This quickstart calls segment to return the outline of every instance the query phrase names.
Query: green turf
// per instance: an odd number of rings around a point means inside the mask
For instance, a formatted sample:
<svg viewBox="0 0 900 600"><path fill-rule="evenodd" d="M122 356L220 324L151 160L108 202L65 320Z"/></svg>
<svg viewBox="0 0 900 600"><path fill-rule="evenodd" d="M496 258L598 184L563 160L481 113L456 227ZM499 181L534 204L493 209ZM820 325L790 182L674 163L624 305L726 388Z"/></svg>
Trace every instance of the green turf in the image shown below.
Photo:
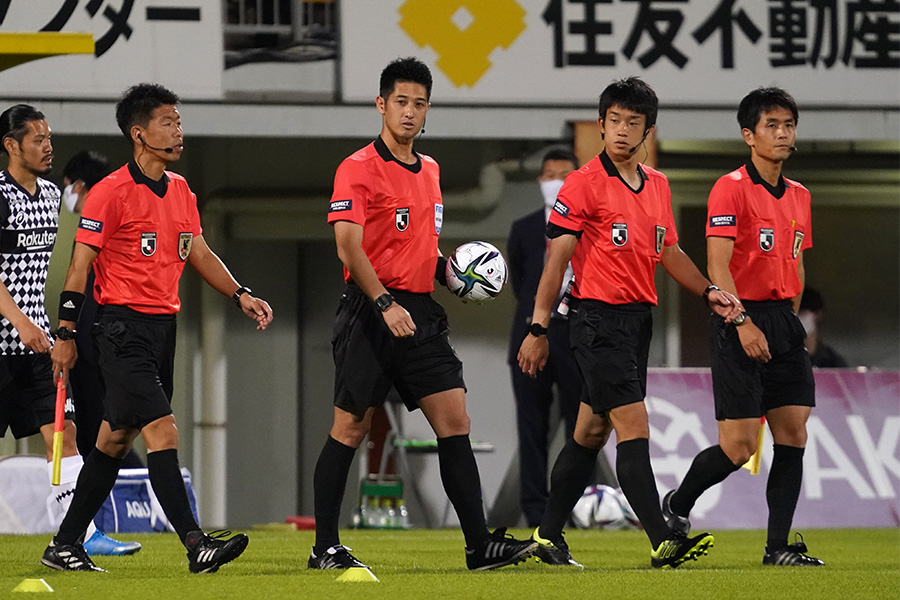
<svg viewBox="0 0 900 600"><path fill-rule="evenodd" d="M183 549L173 535L161 534L117 537L142 541L144 549L134 557L100 557L95 561L110 573L57 573L38 563L49 536L0 536L0 597L4 597L25 578L42 578L54 589L56 598L137 599L171 600L217 598L314 598L414 600L542 598L689 599L863 599L886 600L900 597L900 531L893 529L869 530L820 530L804 532L811 554L827 561L825 568L785 568L761 566L764 533L759 531L724 531L716 533L716 541L710 555L672 571L649 569L649 543L642 532L573 531L567 535L574 557L586 566L585 571L542 565L533 561L491 572L470 573L465 568L461 534L456 530L383 532L373 531L344 531L343 542L372 567L380 583L339 583L337 571L306 571L306 560L313 537L311 532L250 531L251 542L244 555L212 576L189 574Z"/></svg>

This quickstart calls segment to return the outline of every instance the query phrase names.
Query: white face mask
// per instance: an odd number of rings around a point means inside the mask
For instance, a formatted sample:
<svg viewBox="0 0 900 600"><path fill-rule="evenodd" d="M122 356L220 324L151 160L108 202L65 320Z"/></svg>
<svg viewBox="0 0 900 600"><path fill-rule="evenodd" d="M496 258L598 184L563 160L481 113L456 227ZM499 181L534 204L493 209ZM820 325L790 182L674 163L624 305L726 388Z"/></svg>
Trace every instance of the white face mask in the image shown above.
<svg viewBox="0 0 900 600"><path fill-rule="evenodd" d="M813 312L807 311L801 311L798 316L807 334L810 335L816 331L816 327L815 316Z"/></svg>
<svg viewBox="0 0 900 600"><path fill-rule="evenodd" d="M74 192L74 184L70 184L64 188L63 193L63 202L66 207L70 212L75 213L76 206L79 198L79 194Z"/></svg>
<svg viewBox="0 0 900 600"><path fill-rule="evenodd" d="M555 179L551 180L543 180L539 181L540 187L544 200L545 205L548 209L552 209L556 201L557 196L560 190L563 185L564 181L559 179Z"/></svg>

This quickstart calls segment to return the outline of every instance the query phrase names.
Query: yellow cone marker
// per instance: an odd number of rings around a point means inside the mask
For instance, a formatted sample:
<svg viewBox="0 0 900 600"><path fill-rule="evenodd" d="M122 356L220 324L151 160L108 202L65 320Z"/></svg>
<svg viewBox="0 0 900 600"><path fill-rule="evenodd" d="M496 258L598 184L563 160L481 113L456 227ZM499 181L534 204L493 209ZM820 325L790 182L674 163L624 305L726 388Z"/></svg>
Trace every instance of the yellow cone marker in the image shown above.
<svg viewBox="0 0 900 600"><path fill-rule="evenodd" d="M379 580L369 569L361 567L351 567L336 579L336 581L343 582L379 582Z"/></svg>
<svg viewBox="0 0 900 600"><path fill-rule="evenodd" d="M54 590L46 583L44 579L25 579L17 585L12 591L15 592L53 592Z"/></svg>

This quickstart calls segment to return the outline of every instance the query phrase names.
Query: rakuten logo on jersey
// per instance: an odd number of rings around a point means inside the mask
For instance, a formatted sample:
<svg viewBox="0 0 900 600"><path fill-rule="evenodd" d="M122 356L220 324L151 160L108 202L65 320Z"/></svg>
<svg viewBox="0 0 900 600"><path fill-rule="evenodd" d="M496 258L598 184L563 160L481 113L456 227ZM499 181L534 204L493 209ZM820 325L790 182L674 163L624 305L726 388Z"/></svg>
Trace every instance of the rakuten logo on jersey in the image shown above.
<svg viewBox="0 0 900 600"><path fill-rule="evenodd" d="M41 231L17 232L16 246L18 250L37 250L52 249L57 235L55 231L47 230Z"/></svg>

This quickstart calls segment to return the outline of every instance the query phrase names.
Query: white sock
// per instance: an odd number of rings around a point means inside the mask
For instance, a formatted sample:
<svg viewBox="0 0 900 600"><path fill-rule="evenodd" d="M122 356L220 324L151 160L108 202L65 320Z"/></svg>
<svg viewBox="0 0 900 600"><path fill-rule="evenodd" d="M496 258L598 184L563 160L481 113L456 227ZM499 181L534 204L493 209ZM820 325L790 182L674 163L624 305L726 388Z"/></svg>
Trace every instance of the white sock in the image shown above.
<svg viewBox="0 0 900 600"><path fill-rule="evenodd" d="M84 463L82 457L77 454L72 456L63 457L61 461L60 478L60 485L56 486L51 485L51 491L47 501L48 514L52 525L58 529L71 503L73 498L77 480ZM85 539L89 539L96 529L92 521L87 528ZM52 462L48 462L48 474L52 481L53 466Z"/></svg>

